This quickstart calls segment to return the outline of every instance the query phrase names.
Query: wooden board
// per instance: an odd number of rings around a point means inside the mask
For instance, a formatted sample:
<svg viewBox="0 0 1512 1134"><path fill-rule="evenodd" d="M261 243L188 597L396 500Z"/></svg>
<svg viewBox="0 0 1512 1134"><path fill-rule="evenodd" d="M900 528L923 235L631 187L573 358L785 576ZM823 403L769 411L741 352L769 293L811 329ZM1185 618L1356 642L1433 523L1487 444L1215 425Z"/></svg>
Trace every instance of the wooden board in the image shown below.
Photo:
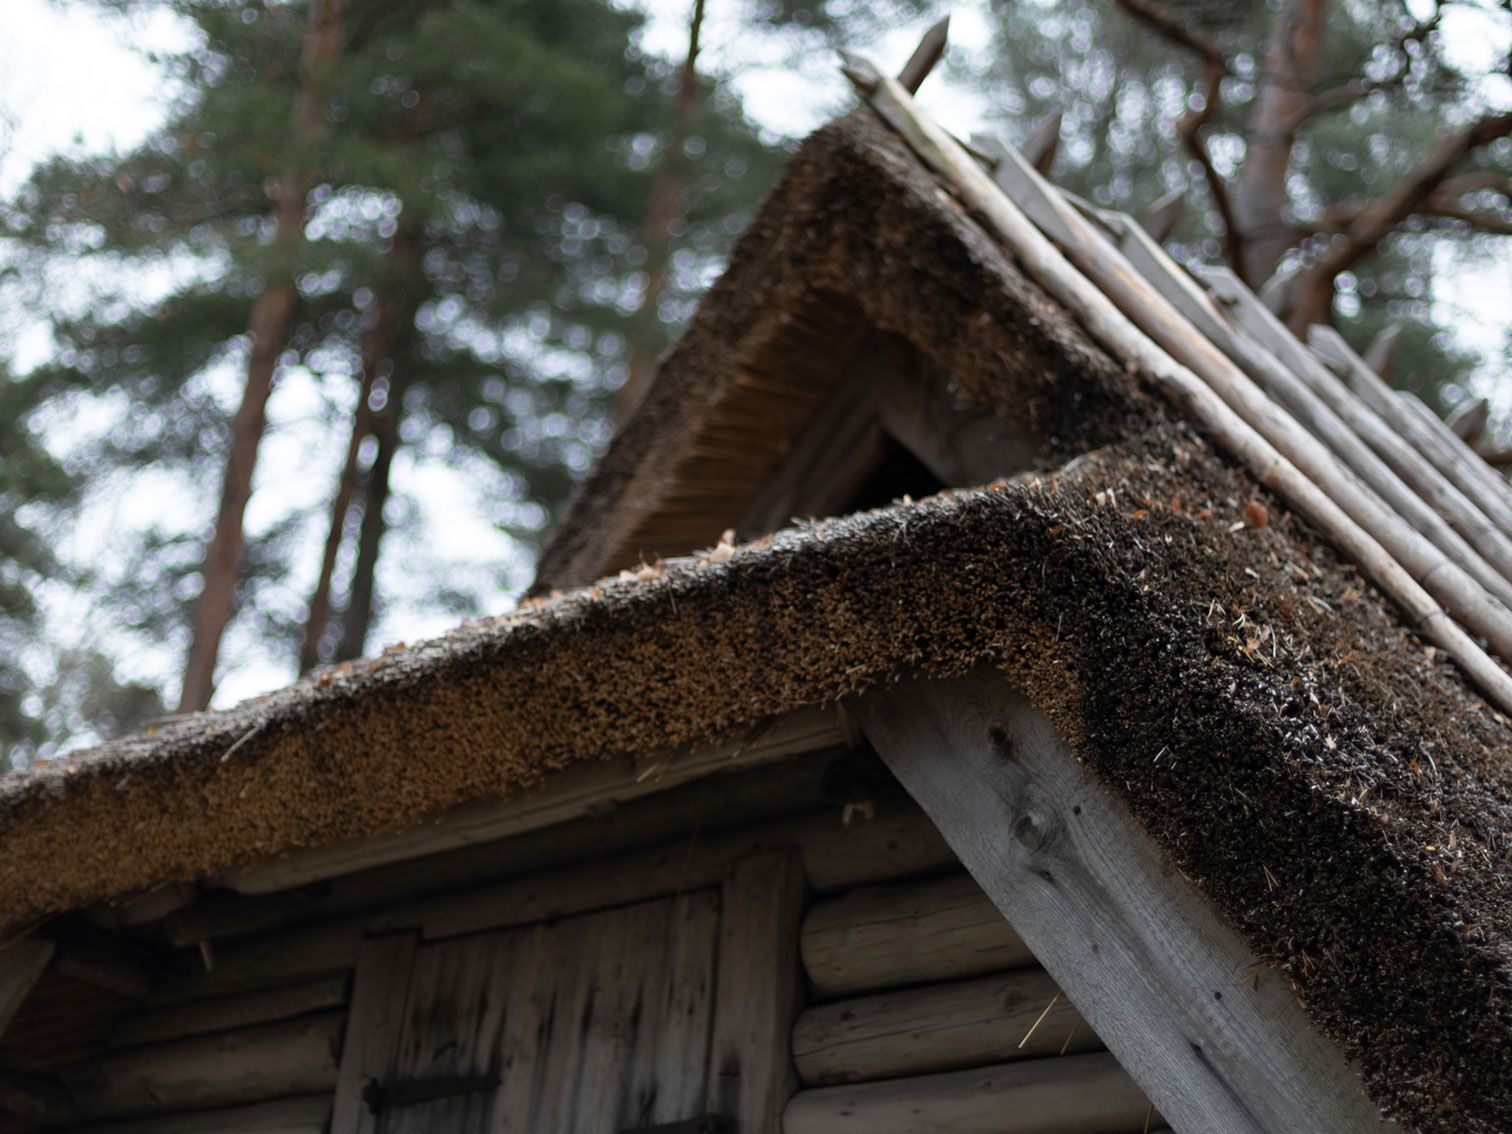
<svg viewBox="0 0 1512 1134"><path fill-rule="evenodd" d="M1208 901L1171 866L1118 800L1083 774L1074 755L1046 719L996 672L983 669L957 680L900 684L865 696L856 709L864 731L898 777L934 818L966 866L1112 1051L1177 1129L1239 1134L1320 1129L1344 1132L1388 1130L1339 1051L1317 1034L1284 978L1264 968ZM1255 973L1254 981L1236 982L1235 973Z"/></svg>
<svg viewBox="0 0 1512 1134"><path fill-rule="evenodd" d="M968 980L882 993L815 1006L802 1012L793 1031L793 1053L799 1077L806 1086L826 1085L921 1074L1024 1059L1095 1050L1103 1046L1045 970L1035 966Z"/></svg>
<svg viewBox="0 0 1512 1134"><path fill-rule="evenodd" d="M736 766L753 766L792 754L844 743L848 735L846 723L834 707L810 707L741 730L738 734L718 743L624 759L585 761L551 775L539 789L514 798L468 803L409 830L386 836L342 842L296 852L221 878L220 884L243 893L268 893L393 862L432 854L556 824Z"/></svg>
<svg viewBox="0 0 1512 1134"><path fill-rule="evenodd" d="M803 1091L794 1097L784 1117L784 1134L1088 1134L1139 1134L1153 1127L1155 1116L1146 1097L1110 1054L1092 1054L987 1067L973 1070ZM1191 1127L1192 1134L1230 1134L1225 1127ZM1321 1130L1327 1127L1306 1125L1295 1130Z"/></svg>
<svg viewBox="0 0 1512 1134"><path fill-rule="evenodd" d="M1033 955L969 874L958 871L942 877L857 889L815 904L804 920L801 943L804 965L815 995L825 997L975 976L1034 962Z"/></svg>
<svg viewBox="0 0 1512 1134"><path fill-rule="evenodd" d="M0 950L0 1035L4 1034L14 1017L53 957L55 946L51 941L40 938L25 938L11 943Z"/></svg>
<svg viewBox="0 0 1512 1134"><path fill-rule="evenodd" d="M791 1032L802 994L797 938L806 890L802 860L791 851L753 855L737 864L722 887L719 965L707 1111L731 1122L740 1134L779 1134L782 1111L797 1084L791 1058Z"/></svg>
<svg viewBox="0 0 1512 1134"><path fill-rule="evenodd" d="M343 974L277 988L142 1012L127 1019L112 1032L108 1042L111 1047L129 1047L216 1032L235 1030L258 1024L273 1022L344 1005L347 1001L347 979Z"/></svg>
<svg viewBox="0 0 1512 1134"><path fill-rule="evenodd" d="M397 1056L402 1015L407 999L418 941L415 933L402 933L366 939L359 949L351 1006L347 1018L332 1112L331 1134L370 1134L375 1128L373 1113L366 1103L365 1093L372 1083L385 1081L393 1071Z"/></svg>

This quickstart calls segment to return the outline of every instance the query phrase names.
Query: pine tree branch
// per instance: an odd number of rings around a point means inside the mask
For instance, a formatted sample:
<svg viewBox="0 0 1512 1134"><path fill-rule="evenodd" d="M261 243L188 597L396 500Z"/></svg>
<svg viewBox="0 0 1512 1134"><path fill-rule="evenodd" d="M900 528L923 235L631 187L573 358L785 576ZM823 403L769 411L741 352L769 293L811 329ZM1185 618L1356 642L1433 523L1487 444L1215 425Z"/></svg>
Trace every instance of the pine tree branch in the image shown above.
<svg viewBox="0 0 1512 1134"><path fill-rule="evenodd" d="M1322 91L1314 95L1289 123L1290 130L1299 129L1308 121L1323 114L1344 108L1377 92L1394 88L1403 84L1411 72L1414 60L1407 47L1411 43L1423 43L1439 26L1443 17L1442 4L1435 4L1434 12L1428 20L1415 20L1396 37L1390 46L1398 64L1392 73L1377 79L1359 78Z"/></svg>
<svg viewBox="0 0 1512 1134"><path fill-rule="evenodd" d="M1221 85L1229 70L1226 58L1216 41L1192 27L1190 23L1158 0L1115 0L1120 8L1170 41L1198 55L1204 62L1202 85L1203 104L1200 109L1191 109L1176 123L1176 132L1191 155L1198 162L1222 224L1225 259L1242 280L1245 276L1243 245L1227 184L1214 163L1202 135L1203 129L1217 113L1221 100Z"/></svg>

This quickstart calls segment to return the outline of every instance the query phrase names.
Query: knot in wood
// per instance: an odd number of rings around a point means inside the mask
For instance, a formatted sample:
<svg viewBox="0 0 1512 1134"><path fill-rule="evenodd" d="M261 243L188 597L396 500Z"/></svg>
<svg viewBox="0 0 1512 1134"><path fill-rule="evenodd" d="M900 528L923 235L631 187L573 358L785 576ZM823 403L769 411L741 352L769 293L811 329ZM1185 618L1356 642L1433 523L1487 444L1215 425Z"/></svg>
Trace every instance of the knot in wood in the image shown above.
<svg viewBox="0 0 1512 1134"><path fill-rule="evenodd" d="M1025 809L1015 821L1013 831L1014 836L1018 842L1031 852L1039 852L1052 840L1054 833L1054 825L1048 817L1032 809Z"/></svg>

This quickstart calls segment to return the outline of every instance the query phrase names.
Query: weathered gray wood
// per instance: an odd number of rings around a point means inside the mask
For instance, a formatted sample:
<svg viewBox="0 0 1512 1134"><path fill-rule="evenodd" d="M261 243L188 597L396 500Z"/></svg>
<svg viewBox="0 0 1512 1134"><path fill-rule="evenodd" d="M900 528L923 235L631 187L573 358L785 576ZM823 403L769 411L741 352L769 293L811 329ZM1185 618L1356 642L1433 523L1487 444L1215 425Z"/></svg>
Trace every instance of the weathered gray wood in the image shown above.
<svg viewBox="0 0 1512 1134"><path fill-rule="evenodd" d="M783 1110L797 1085L791 1057L791 1034L802 992L798 953L798 932L806 892L802 860L791 851L756 854L737 863L722 887L719 961L709 1075L707 1112L733 1122L740 1134L779 1134Z"/></svg>
<svg viewBox="0 0 1512 1134"><path fill-rule="evenodd" d="M447 812L411 830L384 837L348 841L296 852L220 879L225 886L244 893L264 893L281 890L391 862L418 857L557 824L720 771L777 760L791 754L843 743L847 735L843 720L834 708L808 707L740 733L718 743L640 757L579 763L552 775L538 790L511 799L473 802Z"/></svg>
<svg viewBox="0 0 1512 1134"><path fill-rule="evenodd" d="M1105 239L1086 231L1086 222L1061 200L1059 210L1078 246L1065 245L1078 267L1024 215L956 141L916 110L910 95L863 57L845 56L844 72L866 99L932 169L948 179L967 207L976 212L1040 285L1065 306L1114 357L1139 372L1176 405L1199 422L1262 483L1323 532L1504 710L1512 712L1512 679L1440 605L1438 601L1395 556L1431 548L1394 513L1380 507L1349 478L1341 478L1334 457L1150 288ZM1467 605L1455 604L1467 620L1484 615L1486 632L1500 625L1512 636L1512 615L1484 608L1486 596L1468 579ZM1455 585L1464 572L1439 556L1440 562L1420 575L1440 590Z"/></svg>
<svg viewBox="0 0 1512 1134"><path fill-rule="evenodd" d="M1370 505L1355 515L1363 523L1370 510L1387 519L1393 553L1418 580L1434 578L1438 596L1471 616L1475 630L1484 630L1504 658L1512 642L1512 543L1455 487L1365 403L1327 371L1230 271L1205 272L1244 329L1236 331L1174 262L1127 217L1102 213L1098 219L1118 234L1119 250L1129 257L1127 265L1178 315L1281 405L1349 471L1325 469L1324 487L1329 471ZM1003 157L994 177L1040 227L1057 239L1072 241L1074 261L1091 263L1092 250L1080 245L1057 200L1058 192L1034 176L1021 159L1000 147ZM1164 324L1152 324L1154 338L1205 377L1202 357L1183 355L1177 332L1158 333ZM1434 573L1445 557L1464 575L1446 581ZM1112 264L1107 281L1128 279ZM1257 429L1265 423L1254 414Z"/></svg>
<svg viewBox="0 0 1512 1134"><path fill-rule="evenodd" d="M297 890L261 895L242 895L229 890L214 894L166 921L163 934L176 946L194 945L201 940L251 936L287 925L314 922L438 893L475 888L587 858L616 854L663 843L703 830L732 830L819 808L828 800L823 780L841 748L802 753L759 767L712 776L557 826L358 872ZM875 755L854 753L844 758L859 762L897 795L903 796Z"/></svg>
<svg viewBox="0 0 1512 1134"><path fill-rule="evenodd" d="M160 995L169 1002L306 979L351 968L363 934L420 928L431 939L527 924L717 884L734 861L763 849L792 848L799 852L810 886L819 892L931 870L954 862L953 855L936 828L910 800L889 796L877 801L874 818L843 825L839 807L734 831L712 831L606 862L590 860L467 893L415 901L230 945L218 951L216 969L163 983Z"/></svg>
<svg viewBox="0 0 1512 1134"><path fill-rule="evenodd" d="M324 1094L254 1104L249 1106L168 1116L157 1116L147 1120L116 1124L89 1126L77 1134L324 1134L331 1107L330 1097Z"/></svg>
<svg viewBox="0 0 1512 1134"><path fill-rule="evenodd" d="M8 1115L27 1123L26 1129L31 1129L31 1124L46 1127L72 1125L77 1120L77 1109L68 1093L53 1076L0 1071L0 1128L11 1128L3 1119Z"/></svg>
<svg viewBox="0 0 1512 1134"><path fill-rule="evenodd" d="M192 883L175 883L92 906L83 913L96 924L113 931L121 931L155 923L193 904L198 898L198 887Z"/></svg>
<svg viewBox="0 0 1512 1134"><path fill-rule="evenodd" d="M1110 1055L1100 1053L991 1066L973 1070L809 1090L794 1096L782 1124L785 1134L1084 1134L1141 1134L1153 1121L1150 1105L1137 1085ZM1194 1134L1230 1134L1225 1127L1190 1127ZM1314 1124L1296 1130L1328 1129Z"/></svg>
<svg viewBox="0 0 1512 1134"><path fill-rule="evenodd" d="M1340 1052L1314 1030L1285 979L1260 965L1237 934L1193 885L1183 879L1110 792L1084 775L1074 755L1048 722L994 671L979 671L957 680L906 684L866 695L856 709L864 731L895 773L934 818L966 865L1108 1046L1176 1128L1239 1134L1304 1130L1381 1131L1380 1117ZM1234 973L1256 973L1258 980L1236 984Z"/></svg>
<svg viewBox="0 0 1512 1134"><path fill-rule="evenodd" d="M1035 966L973 979L887 992L807 1008L794 1028L793 1047L795 1064L801 1081L809 1087L931 1073L1015 1060L1097 1050L1102 1044L1044 969Z"/></svg>
<svg viewBox="0 0 1512 1134"><path fill-rule="evenodd" d="M129 956L113 949L109 943L91 942L87 944L72 944L61 947L54 959L53 966L58 973L127 998L142 999L148 994L152 981L150 973Z"/></svg>
<svg viewBox="0 0 1512 1134"><path fill-rule="evenodd" d="M11 1021L52 959L55 951L55 944L48 939L33 937L14 941L0 950L0 1035L4 1034Z"/></svg>
<svg viewBox="0 0 1512 1134"><path fill-rule="evenodd" d="M975 976L1034 962L1033 955L968 873L953 873L942 877L863 888L814 904L802 926L801 949L805 969L816 995L825 997Z"/></svg>
<svg viewBox="0 0 1512 1134"><path fill-rule="evenodd" d="M340 1006L347 1002L347 977L339 975L296 984L228 997L145 1011L128 1019L112 1032L108 1043L112 1047L130 1047L222 1031L231 1031L258 1024L269 1023Z"/></svg>
<svg viewBox="0 0 1512 1134"><path fill-rule="evenodd" d="M418 941L416 933L403 933L365 939L360 948L333 1099L331 1134L369 1134L377 1128L370 1108L365 1105L363 1094L371 1083L384 1080L391 1073L396 1061L402 1023Z"/></svg>
<svg viewBox="0 0 1512 1134"><path fill-rule="evenodd" d="M903 87L911 92L917 92L920 86L943 56L948 42L949 20L948 15L929 27L899 74L898 80Z"/></svg>
<svg viewBox="0 0 1512 1134"><path fill-rule="evenodd" d="M1331 365L1337 367L1350 387L1394 428L1415 445L1421 453L1483 511L1504 532L1512 532L1512 488L1418 399L1411 395L1399 396L1351 349L1341 335L1331 328L1316 328L1309 332L1309 346Z"/></svg>
<svg viewBox="0 0 1512 1134"><path fill-rule="evenodd" d="M226 1106L288 1095L311 1095L329 1092L335 1085L337 1072L336 1051L345 1013L330 1012L286 1022L109 1053L63 1073L64 1081L85 1117L99 1119Z"/></svg>
<svg viewBox="0 0 1512 1134"><path fill-rule="evenodd" d="M1468 445L1474 448L1485 432L1490 420L1490 401L1482 397L1468 399L1456 407L1445 419L1445 426Z"/></svg>

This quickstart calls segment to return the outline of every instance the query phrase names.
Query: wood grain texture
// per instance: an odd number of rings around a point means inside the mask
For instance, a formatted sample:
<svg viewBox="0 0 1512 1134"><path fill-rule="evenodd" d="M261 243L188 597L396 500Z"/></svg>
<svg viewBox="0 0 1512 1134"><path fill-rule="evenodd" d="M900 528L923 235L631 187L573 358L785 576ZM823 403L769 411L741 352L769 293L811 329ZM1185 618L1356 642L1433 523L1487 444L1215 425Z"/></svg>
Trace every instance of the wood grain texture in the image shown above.
<svg viewBox="0 0 1512 1134"><path fill-rule="evenodd" d="M552 825L739 765L750 766L846 741L847 729L837 710L823 707L801 709L713 744L631 758L583 762L549 776L538 790L518 797L465 804L411 830L384 837L348 841L296 852L220 879L223 885L243 893L268 893L388 863L419 857Z"/></svg>
<svg viewBox="0 0 1512 1134"><path fill-rule="evenodd" d="M800 952L815 995L825 997L975 976L1034 962L1033 955L969 874L958 872L941 877L862 888L815 903L804 919Z"/></svg>
<svg viewBox="0 0 1512 1134"><path fill-rule="evenodd" d="M55 950L54 942L41 938L25 938L11 943L0 950L0 1036L2 1036L53 957Z"/></svg>
<svg viewBox="0 0 1512 1134"><path fill-rule="evenodd" d="M1084 775L1073 753L1046 720L995 671L981 670L956 680L900 685L865 696L856 711L874 746L947 835L961 859L1107 1045L1176 1128L1241 1134L1319 1129L1344 1132L1388 1130L1339 1051L1315 1032L1286 980L1260 966L1238 935L1205 898L1172 867L1114 796Z"/></svg>
<svg viewBox="0 0 1512 1134"><path fill-rule="evenodd" d="M268 1023L344 1005L347 1001L347 977L339 975L266 990L142 1012L127 1019L112 1032L108 1041L110 1047L129 1047Z"/></svg>
<svg viewBox="0 0 1512 1134"><path fill-rule="evenodd" d="M1083 1134L1143 1134L1152 1118L1150 1103L1111 1055L1101 1053L993 1066L979 1069L803 1091L794 1097L784 1117L783 1134ZM1225 1127L1191 1127L1194 1131L1228 1133Z"/></svg>
<svg viewBox="0 0 1512 1134"><path fill-rule="evenodd" d="M330 1012L286 1022L110 1053L65 1072L62 1077L83 1115L90 1118L132 1117L154 1113L228 1106L288 1095L313 1095L329 1092L336 1085L338 1048L345 1012Z"/></svg>
<svg viewBox="0 0 1512 1134"><path fill-rule="evenodd" d="M974 979L864 996L809 1008L801 1014L793 1031L794 1060L800 1079L808 1087L914 1075L1099 1049L1102 1045L1046 971L1036 966Z"/></svg>
<svg viewBox="0 0 1512 1134"><path fill-rule="evenodd" d="M791 1032L802 994L798 946L799 929L806 889L802 859L791 851L756 854L736 864L722 887L719 965L706 1112L730 1120L739 1134L779 1134L783 1110L797 1085L791 1057Z"/></svg>
<svg viewBox="0 0 1512 1134"><path fill-rule="evenodd" d="M392 1072L397 1054L402 1016L410 985L418 941L415 933L402 933L365 939L359 948L350 1009L346 1016L346 1025L332 1111L331 1134L370 1134L375 1128L374 1117L363 1096L371 1083L384 1081Z"/></svg>
<svg viewBox="0 0 1512 1134"><path fill-rule="evenodd" d="M157 1116L147 1120L84 1127L78 1134L325 1134L327 1120L331 1111L331 1098L323 1094L260 1103L249 1106L168 1116Z"/></svg>

